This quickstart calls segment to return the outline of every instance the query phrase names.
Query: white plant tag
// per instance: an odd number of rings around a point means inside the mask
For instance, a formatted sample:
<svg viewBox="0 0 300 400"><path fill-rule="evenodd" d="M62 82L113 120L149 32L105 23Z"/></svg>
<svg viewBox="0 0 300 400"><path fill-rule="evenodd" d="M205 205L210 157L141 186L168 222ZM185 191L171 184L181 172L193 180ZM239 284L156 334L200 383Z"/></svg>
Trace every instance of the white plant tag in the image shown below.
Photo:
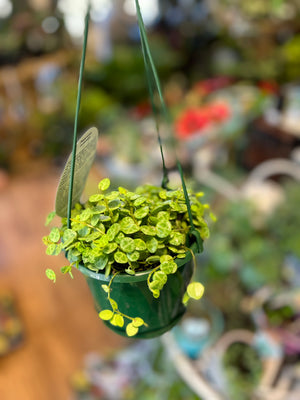
<svg viewBox="0 0 300 400"><path fill-rule="evenodd" d="M72 207L79 201L85 186L87 178L95 158L98 138L98 130L94 127L92 127L77 141L73 187L72 203ZM61 217L67 217L68 199L72 154L70 154L60 179L57 191L55 203L55 213Z"/></svg>

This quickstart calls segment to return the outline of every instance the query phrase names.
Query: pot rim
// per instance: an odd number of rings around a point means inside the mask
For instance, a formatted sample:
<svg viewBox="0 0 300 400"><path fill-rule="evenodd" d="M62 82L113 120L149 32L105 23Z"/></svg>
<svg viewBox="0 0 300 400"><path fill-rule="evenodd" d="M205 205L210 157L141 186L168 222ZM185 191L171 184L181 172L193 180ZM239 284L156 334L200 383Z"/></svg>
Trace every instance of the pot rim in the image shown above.
<svg viewBox="0 0 300 400"><path fill-rule="evenodd" d="M138 273L134 275L131 275L124 273L116 275L113 282L126 283L130 283L142 281L147 280L148 276L153 270L154 269L143 271ZM81 273L87 277L90 278L109 283L113 276L113 275L104 276L105 274L101 272L95 272L85 267L81 264L79 264L78 268ZM192 259L192 253L188 252L185 258L176 258L175 261L178 267L181 267ZM189 247L195 255L197 252L197 243L195 242Z"/></svg>

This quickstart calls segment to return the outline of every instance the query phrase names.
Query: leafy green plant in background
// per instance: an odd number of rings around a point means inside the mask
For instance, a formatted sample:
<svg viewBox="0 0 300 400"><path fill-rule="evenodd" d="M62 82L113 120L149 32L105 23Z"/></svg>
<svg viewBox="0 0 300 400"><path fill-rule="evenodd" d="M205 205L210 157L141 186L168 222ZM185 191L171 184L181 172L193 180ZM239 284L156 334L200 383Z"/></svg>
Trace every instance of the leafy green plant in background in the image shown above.
<svg viewBox="0 0 300 400"><path fill-rule="evenodd" d="M249 319L242 315L241 310L237 309L236 305L241 303L245 295L251 294L263 286L268 286L275 290L280 289L285 281L284 266L286 256L291 255L300 258L299 239L300 209L299 211L300 191L299 185L294 183L284 185L286 199L270 216L265 222L257 225L256 210L250 203L241 200L229 203L222 203L217 210L218 220L212 228L212 236L206 247L205 253L199 257L203 267L199 273L198 279L205 283L207 296L222 309L226 316L228 326L232 327L245 326L251 327L253 325ZM225 295L227 299L225 304L223 300Z"/></svg>
<svg viewBox="0 0 300 400"><path fill-rule="evenodd" d="M256 350L248 345L241 343L234 343L229 347L224 356L223 363L228 383L228 390L230 394L230 398L233 400L246 400L251 398L253 390L259 382L262 372L262 363Z"/></svg>
<svg viewBox="0 0 300 400"><path fill-rule="evenodd" d="M220 216L216 226L216 235L208 250L209 258L209 264L215 271L219 278L225 277L228 273L237 273L241 283L244 288L251 291L256 289L265 284L275 284L278 282L280 270L278 264L280 252L276 243L268 235L266 227L256 228L253 217L255 211L249 202L234 202L226 205Z"/></svg>
<svg viewBox="0 0 300 400"><path fill-rule="evenodd" d="M299 233L300 219L300 211L299 207L300 197L300 189L299 184L291 182L285 185L286 201L279 206L271 217L268 222L268 227L272 240L276 242L276 246L278 246L280 253L283 255L293 254L300 259Z"/></svg>
<svg viewBox="0 0 300 400"><path fill-rule="evenodd" d="M99 315L103 320L108 320L114 325L123 327L125 318L131 320L126 329L128 335L132 336L138 332L138 328L146 323L139 317L133 317L123 314L116 303L111 297L111 284L115 276L120 273L132 275L142 271L151 271L146 282L155 299L159 297L160 293L168 279L168 275L176 273L177 267L175 259L185 258L189 250L190 240L189 236L190 226L183 190L166 190L156 186L144 185L139 187L133 192L121 187L116 191L107 192L110 185L109 179L105 178L99 184L100 192L90 196L88 201L84 204L77 203L71 212L71 227L68 229L67 218L62 218L62 227L52 227L50 234L43 239L47 248L45 252L49 255L57 255L64 251L70 264L62 268L62 273L72 273L72 267L77 267L82 264L87 268L95 272L104 271L106 276L112 276L109 285L102 285L111 306L111 310L102 310ZM191 211L195 227L204 241L209 235L209 230L204 215L209 206L198 201L203 193L195 194L190 193ZM186 303L190 297L198 299L203 295L204 287L198 282L189 283L183 301ZM56 276L53 270L49 269L46 275L55 282ZM54 211L48 216L47 225L55 217Z"/></svg>

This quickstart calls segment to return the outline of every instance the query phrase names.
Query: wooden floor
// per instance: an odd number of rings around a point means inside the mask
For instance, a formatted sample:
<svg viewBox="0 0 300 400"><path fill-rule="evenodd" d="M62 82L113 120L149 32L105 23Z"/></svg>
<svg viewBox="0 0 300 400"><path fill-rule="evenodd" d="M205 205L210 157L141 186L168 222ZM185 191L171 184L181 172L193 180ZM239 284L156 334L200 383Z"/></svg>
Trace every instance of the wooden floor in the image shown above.
<svg viewBox="0 0 300 400"><path fill-rule="evenodd" d="M53 208L58 178L58 173L49 173L37 168L32 172L10 179L5 187L0 187L0 289L11 289L15 295L19 312L24 325L25 337L21 346L7 356L0 358L0 400L67 400L71 398L70 379L73 373L83 365L83 356L89 352L95 351L105 353L125 345L127 342L110 331L102 324L94 310L93 303L85 281L81 275L75 271L73 282L68 276L59 275L55 285L45 277L45 268L50 267L60 267L66 264L63 257L50 257L45 254L45 249L41 239L49 231L44 226L45 217Z"/></svg>

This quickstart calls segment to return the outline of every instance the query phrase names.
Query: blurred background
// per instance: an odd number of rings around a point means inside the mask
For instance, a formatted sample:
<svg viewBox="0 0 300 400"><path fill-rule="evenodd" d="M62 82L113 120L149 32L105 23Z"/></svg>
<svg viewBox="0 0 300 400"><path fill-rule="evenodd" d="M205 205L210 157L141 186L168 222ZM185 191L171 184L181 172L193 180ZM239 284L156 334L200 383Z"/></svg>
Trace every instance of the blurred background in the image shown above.
<svg viewBox="0 0 300 400"><path fill-rule="evenodd" d="M218 219L211 227L211 236L198 260L198 278L206 285L204 300L191 302L181 323L161 339L146 341L126 340L109 331L99 319L83 277L74 271L74 281L60 275L55 285L45 277L45 268L65 265L64 257L47 257L41 238L49 232L44 225L46 215L53 210L58 180L71 150L79 68L87 2L82 0L0 0L0 390L0 400L124 400L128 399L175 400L242 400L246 399L299 400L300 393L300 131L300 0L241 1L233 0L139 0L153 56L162 84L164 96L173 121L171 137L162 129L167 164L172 182L179 183L173 146L174 141L190 187L202 192ZM90 27L78 135L95 125L100 133L96 158L83 195L91 195L102 177L109 177L114 185L133 187L146 182L161 184L162 169L154 122L149 100L133 0L92 0Z"/></svg>

